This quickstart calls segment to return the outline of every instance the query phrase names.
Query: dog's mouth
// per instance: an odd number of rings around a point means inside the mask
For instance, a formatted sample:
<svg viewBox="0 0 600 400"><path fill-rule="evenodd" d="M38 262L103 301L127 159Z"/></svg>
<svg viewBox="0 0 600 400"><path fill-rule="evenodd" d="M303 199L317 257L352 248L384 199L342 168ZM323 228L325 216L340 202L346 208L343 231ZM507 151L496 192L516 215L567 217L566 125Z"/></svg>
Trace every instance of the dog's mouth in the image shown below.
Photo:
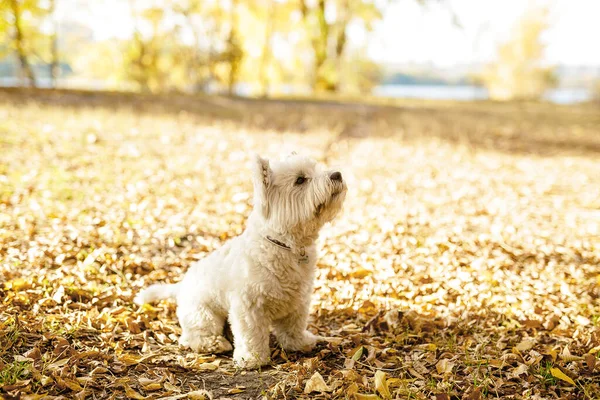
<svg viewBox="0 0 600 400"><path fill-rule="evenodd" d="M343 191L344 193L345 187L343 186L342 186L335 188L331 195L329 199L322 203L318 205L315 212L317 216L321 214L321 212L325 209L327 205L337 198Z"/></svg>

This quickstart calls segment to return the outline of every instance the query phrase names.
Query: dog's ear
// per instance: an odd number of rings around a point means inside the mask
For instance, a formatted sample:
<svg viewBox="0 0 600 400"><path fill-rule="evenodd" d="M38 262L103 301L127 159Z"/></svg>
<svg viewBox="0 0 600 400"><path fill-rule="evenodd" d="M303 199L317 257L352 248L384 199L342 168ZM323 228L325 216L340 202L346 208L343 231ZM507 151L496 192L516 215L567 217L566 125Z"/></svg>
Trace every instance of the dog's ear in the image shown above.
<svg viewBox="0 0 600 400"><path fill-rule="evenodd" d="M272 184L272 171L270 167L269 160L255 154L253 164L254 202L254 207L259 207L264 217L268 219L269 211L269 207L267 193Z"/></svg>

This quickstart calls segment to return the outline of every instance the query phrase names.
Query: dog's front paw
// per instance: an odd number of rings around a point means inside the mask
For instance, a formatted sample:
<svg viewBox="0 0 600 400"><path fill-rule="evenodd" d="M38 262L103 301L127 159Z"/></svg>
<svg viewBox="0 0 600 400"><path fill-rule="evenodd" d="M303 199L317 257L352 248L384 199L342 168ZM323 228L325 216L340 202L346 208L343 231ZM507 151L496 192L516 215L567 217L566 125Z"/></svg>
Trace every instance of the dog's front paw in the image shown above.
<svg viewBox="0 0 600 400"><path fill-rule="evenodd" d="M218 354L227 352L232 350L232 344L224 337L219 335L217 336L208 336L190 337L190 335L182 335L179 339L179 344L184 347L189 347L194 351L200 353L205 353Z"/></svg>
<svg viewBox="0 0 600 400"><path fill-rule="evenodd" d="M281 343L280 343L285 350L294 351L309 352L313 350L316 344L319 339L319 337L315 335L308 331L304 331L301 336L293 337L288 336L284 338L280 338Z"/></svg>
<svg viewBox="0 0 600 400"><path fill-rule="evenodd" d="M257 354L253 354L248 352L234 351L233 359L236 366L246 369L256 369L262 366L269 364L270 360L269 356L261 356Z"/></svg>

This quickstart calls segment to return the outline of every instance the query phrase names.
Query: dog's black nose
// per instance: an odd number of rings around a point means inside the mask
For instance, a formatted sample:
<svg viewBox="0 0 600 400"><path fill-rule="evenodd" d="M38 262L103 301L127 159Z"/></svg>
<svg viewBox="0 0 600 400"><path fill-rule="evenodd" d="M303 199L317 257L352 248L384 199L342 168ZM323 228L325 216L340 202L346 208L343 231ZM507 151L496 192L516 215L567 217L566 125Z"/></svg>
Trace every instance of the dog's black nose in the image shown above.
<svg viewBox="0 0 600 400"><path fill-rule="evenodd" d="M336 172L335 172L330 175L330 179L334 181L342 181L342 174L338 171Z"/></svg>

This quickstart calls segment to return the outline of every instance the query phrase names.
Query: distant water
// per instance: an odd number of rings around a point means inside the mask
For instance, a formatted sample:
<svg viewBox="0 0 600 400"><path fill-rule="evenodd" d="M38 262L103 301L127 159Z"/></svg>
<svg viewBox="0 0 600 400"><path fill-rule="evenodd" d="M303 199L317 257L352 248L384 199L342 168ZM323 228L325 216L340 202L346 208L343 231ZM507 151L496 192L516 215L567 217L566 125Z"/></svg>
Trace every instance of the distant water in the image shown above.
<svg viewBox="0 0 600 400"><path fill-rule="evenodd" d="M465 85L461 86L411 85L381 85L374 89L373 94L379 96L401 98L412 98L465 101L490 99L487 89L482 87ZM571 104L591 100L591 92L583 88L560 88L556 89L548 90L544 96L544 99L557 104Z"/></svg>

